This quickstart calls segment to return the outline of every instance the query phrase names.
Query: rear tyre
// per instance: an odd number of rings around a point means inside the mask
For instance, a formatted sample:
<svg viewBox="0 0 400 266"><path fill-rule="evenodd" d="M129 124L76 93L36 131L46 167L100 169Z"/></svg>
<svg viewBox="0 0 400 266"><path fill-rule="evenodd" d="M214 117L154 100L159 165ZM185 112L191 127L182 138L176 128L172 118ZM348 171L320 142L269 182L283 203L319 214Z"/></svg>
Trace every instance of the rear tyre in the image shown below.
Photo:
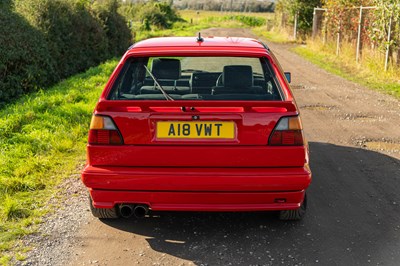
<svg viewBox="0 0 400 266"><path fill-rule="evenodd" d="M103 219L114 219L119 218L119 215L115 207L109 209L107 208L96 208L93 206L91 197L89 195L89 204L92 215L98 218Z"/></svg>
<svg viewBox="0 0 400 266"><path fill-rule="evenodd" d="M305 195L303 202L299 208L295 210L284 210L280 211L279 215L279 219L287 221L300 220L305 216L307 207L307 195Z"/></svg>

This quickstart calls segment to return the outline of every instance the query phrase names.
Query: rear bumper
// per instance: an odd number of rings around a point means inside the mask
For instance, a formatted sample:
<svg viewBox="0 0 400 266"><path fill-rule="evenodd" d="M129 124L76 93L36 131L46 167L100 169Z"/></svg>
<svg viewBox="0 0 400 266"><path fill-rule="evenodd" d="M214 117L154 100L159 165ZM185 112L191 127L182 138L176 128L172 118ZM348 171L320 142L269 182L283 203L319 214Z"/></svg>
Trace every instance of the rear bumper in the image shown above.
<svg viewBox="0 0 400 266"><path fill-rule="evenodd" d="M311 173L308 168L178 168L143 168L121 167L95 167L87 165L82 173L82 181L88 187L95 207L100 208L111 208L120 203L145 204L155 211L253 211L294 209L299 208L304 198L305 191L311 181Z"/></svg>

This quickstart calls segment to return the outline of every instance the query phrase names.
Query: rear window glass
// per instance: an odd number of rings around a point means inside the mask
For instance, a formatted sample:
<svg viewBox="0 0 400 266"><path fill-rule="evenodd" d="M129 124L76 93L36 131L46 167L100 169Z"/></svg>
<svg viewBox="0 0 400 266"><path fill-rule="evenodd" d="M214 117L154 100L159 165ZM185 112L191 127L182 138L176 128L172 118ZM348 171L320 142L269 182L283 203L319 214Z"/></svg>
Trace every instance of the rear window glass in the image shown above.
<svg viewBox="0 0 400 266"><path fill-rule="evenodd" d="M165 100L169 99L180 100L282 100L281 94L274 75L267 60L263 58L235 57L138 57L128 59L114 84L107 99L114 100Z"/></svg>

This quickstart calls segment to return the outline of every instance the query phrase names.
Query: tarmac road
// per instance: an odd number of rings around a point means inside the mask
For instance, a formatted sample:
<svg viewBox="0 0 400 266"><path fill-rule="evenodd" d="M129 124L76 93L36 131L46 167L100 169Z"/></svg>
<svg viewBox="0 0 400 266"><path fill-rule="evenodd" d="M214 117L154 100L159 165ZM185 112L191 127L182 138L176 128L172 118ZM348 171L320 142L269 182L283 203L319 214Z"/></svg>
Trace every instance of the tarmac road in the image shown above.
<svg viewBox="0 0 400 266"><path fill-rule="evenodd" d="M301 222L280 222L273 213L166 213L159 216L137 220L117 220L103 221L87 216L76 236L76 242L69 250L69 265L77 265L267 265L400 265L400 102L393 97L369 90L328 73L307 62L289 51L290 45L269 44L286 71L291 71L293 89L301 112L305 130L310 145L313 182L309 189L308 213ZM253 36L247 29L210 29L202 32L203 36Z"/></svg>

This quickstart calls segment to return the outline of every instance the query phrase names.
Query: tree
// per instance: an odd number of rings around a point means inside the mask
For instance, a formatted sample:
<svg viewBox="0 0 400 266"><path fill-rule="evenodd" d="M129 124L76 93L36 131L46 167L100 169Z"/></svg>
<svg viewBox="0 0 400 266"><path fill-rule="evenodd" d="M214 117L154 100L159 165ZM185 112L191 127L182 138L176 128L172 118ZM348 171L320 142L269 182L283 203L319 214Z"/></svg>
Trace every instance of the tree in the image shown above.
<svg viewBox="0 0 400 266"><path fill-rule="evenodd" d="M321 6L321 0L278 0L276 7L276 11L288 14L292 16L290 22L293 23L293 19L297 13L298 16L298 27L299 33L304 35L310 33L312 26L313 17L313 13L314 7Z"/></svg>
<svg viewBox="0 0 400 266"><path fill-rule="evenodd" d="M369 6L373 5L372 0L344 0L340 1L330 0L325 0L323 7L327 9L324 15L326 19L325 24L327 31L335 35L339 32L349 41L356 39L358 29L359 21L359 6ZM371 21L365 19L366 15L366 11L365 10L363 15L364 21L364 28L370 26L366 25Z"/></svg>
<svg viewBox="0 0 400 266"><path fill-rule="evenodd" d="M140 24L142 30L151 30L152 26L161 29L167 29L172 27L173 23L179 21L184 21L179 16L177 12L170 4L166 2L161 2L153 0L146 2L141 2L134 4L124 4L120 6L119 12L125 17L129 20Z"/></svg>
<svg viewBox="0 0 400 266"><path fill-rule="evenodd" d="M374 0L374 3L377 8L375 10L375 19L372 25L372 29L370 33L371 37L381 49L386 49L389 44L389 55L391 60L393 61L393 50L397 49L397 64L400 65L400 0ZM388 38L389 24L391 27L391 35L389 40Z"/></svg>

